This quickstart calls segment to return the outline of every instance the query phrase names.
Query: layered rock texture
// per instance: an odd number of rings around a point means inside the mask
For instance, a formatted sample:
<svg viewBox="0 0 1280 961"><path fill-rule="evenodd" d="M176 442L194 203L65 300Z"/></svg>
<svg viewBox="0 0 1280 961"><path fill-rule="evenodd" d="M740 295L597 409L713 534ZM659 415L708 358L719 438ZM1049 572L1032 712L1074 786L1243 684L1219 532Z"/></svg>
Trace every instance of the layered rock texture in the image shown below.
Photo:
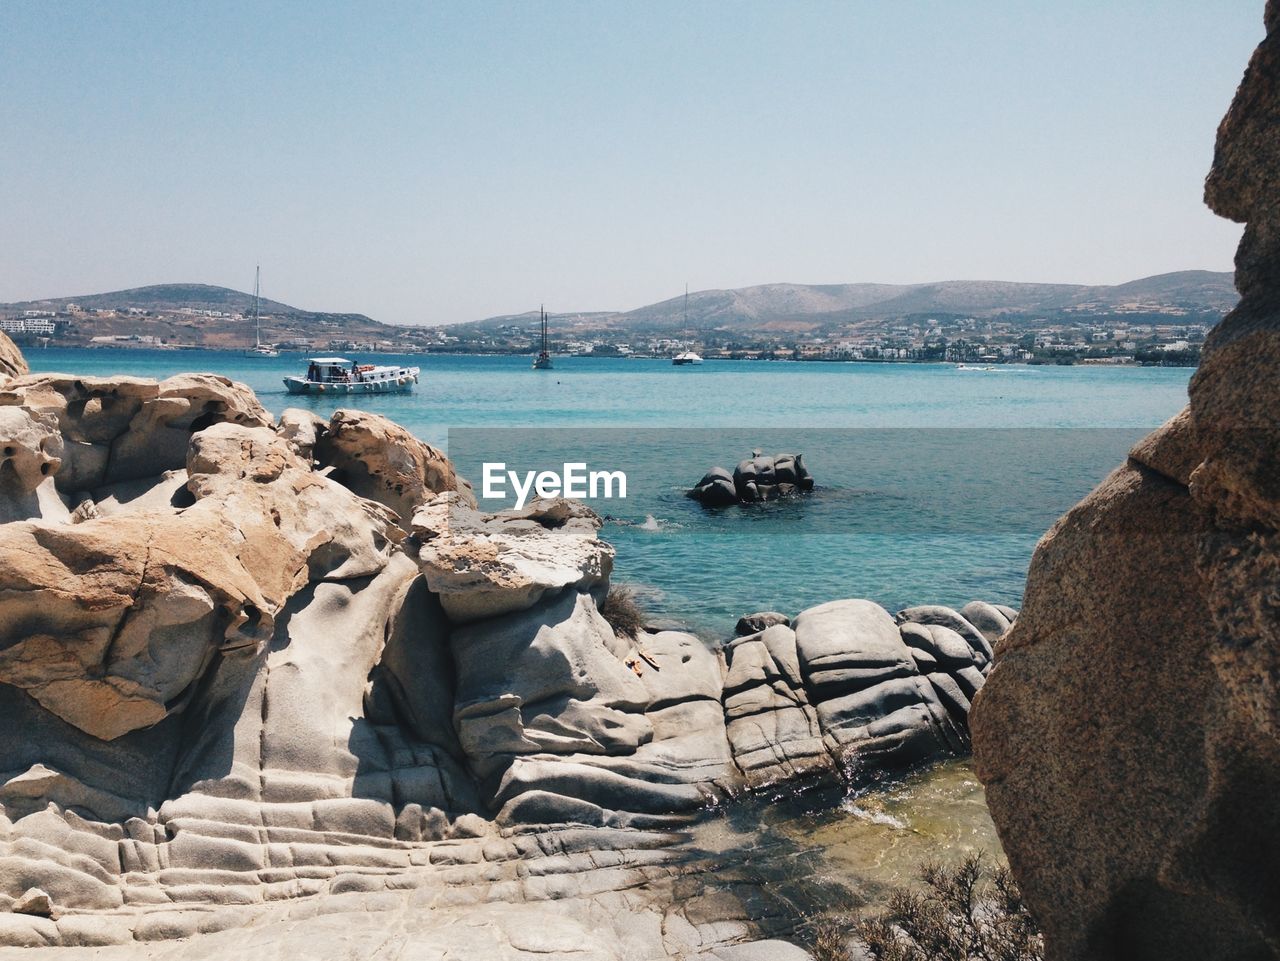
<svg viewBox="0 0 1280 961"><path fill-rule="evenodd" d="M327 420L293 409L275 422L245 387L217 377L78 378L17 372L0 386L0 725L14 734L0 741L0 939L0 944L100 948L102 957L189 955L169 940L201 933L199 952L260 952L264 937L281 956L336 956L357 943L363 955L456 958L699 958L726 961L806 956L797 947L751 940L792 931L801 918L749 878L736 877L676 830L742 791L798 777L834 779L966 748L968 707L1015 612L982 604L888 612L865 600L834 601L789 617L774 612L744 617L740 636L720 646L671 629L620 636L600 613L614 562L595 515L571 501L541 501L522 511L486 515L442 454L376 415L341 410Z"/></svg>
<svg viewBox="0 0 1280 961"><path fill-rule="evenodd" d="M1022 617L997 647L995 669L973 708L974 747L993 818L1028 903L1043 927L1050 959L1259 959L1280 957L1280 653L1280 5L1273 1L1266 11L1267 34L1221 127L1205 197L1216 212L1247 225L1236 261L1242 302L1209 336L1190 388L1190 407L1134 448L1128 461L1044 536L1031 563Z"/></svg>

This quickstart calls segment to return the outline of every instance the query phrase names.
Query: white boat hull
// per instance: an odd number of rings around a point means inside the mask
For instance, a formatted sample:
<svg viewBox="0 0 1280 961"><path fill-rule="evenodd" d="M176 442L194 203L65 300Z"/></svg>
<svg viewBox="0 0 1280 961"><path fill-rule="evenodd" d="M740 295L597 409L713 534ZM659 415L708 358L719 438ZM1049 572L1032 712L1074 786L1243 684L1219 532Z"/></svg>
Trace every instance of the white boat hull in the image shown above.
<svg viewBox="0 0 1280 961"><path fill-rule="evenodd" d="M377 380L342 382L322 382L310 381L302 377L292 376L284 378L284 383L289 394L352 395L397 393L411 392L418 383L419 368L407 368L397 376Z"/></svg>

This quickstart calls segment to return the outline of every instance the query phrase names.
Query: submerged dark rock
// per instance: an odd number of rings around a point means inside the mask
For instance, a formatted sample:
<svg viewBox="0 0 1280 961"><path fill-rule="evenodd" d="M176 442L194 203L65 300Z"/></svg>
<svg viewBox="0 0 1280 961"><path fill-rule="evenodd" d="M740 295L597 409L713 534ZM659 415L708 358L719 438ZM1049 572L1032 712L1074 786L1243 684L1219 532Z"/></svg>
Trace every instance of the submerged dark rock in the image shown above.
<svg viewBox="0 0 1280 961"><path fill-rule="evenodd" d="M714 467L688 492L688 496L707 506L725 506L736 503L752 503L774 500L810 491L814 488L814 480L804 464L802 454L764 455L756 451L752 457L740 462L732 473L722 467Z"/></svg>

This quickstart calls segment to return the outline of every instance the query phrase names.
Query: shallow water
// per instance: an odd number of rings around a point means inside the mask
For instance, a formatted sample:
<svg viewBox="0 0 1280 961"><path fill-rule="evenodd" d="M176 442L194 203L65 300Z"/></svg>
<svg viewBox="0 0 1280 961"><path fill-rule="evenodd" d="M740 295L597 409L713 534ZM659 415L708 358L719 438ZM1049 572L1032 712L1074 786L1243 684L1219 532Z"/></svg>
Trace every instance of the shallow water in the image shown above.
<svg viewBox="0 0 1280 961"><path fill-rule="evenodd" d="M691 828L693 846L723 860L727 869L755 874L776 899L793 906L796 917L809 921L830 916L836 917L879 906L894 886L917 886L920 867L930 861L953 864L970 854L982 854L993 866L1005 860L970 759L950 759L889 775L851 791L835 787L801 793L789 788L739 800Z"/></svg>

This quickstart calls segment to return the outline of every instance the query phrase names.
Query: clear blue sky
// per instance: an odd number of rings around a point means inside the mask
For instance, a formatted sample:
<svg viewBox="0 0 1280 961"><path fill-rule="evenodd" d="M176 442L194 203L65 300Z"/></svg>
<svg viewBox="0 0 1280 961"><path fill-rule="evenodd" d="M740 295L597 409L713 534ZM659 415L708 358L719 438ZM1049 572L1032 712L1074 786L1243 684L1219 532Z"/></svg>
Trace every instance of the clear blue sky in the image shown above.
<svg viewBox="0 0 1280 961"><path fill-rule="evenodd" d="M628 308L693 290L783 281L817 283L991 279L1107 283L1183 268L1229 269L1239 229L1210 215L1199 200L1217 126L1262 29L1262 0L1037 0L781 2L545 2L285 3L57 2L0 2L0 301L86 293L161 282L207 282L251 290L255 263L262 263L264 295L309 308L360 311L389 322L451 322L516 311Z"/></svg>

